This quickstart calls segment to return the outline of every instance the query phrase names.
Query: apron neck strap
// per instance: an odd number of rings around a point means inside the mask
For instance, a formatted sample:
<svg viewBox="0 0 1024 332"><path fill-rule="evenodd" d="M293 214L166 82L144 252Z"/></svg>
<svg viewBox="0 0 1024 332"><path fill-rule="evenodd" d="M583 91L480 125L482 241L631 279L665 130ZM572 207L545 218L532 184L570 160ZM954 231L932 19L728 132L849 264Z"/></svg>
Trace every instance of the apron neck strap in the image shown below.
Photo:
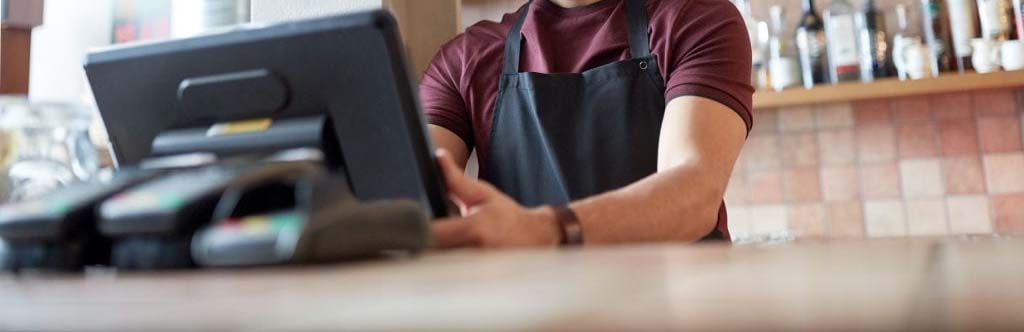
<svg viewBox="0 0 1024 332"><path fill-rule="evenodd" d="M512 27L506 37L504 49L503 74L517 74L519 71L520 58L522 41L522 36L521 31L530 10L529 8L533 1L530 0L520 8L521 13Z"/></svg>
<svg viewBox="0 0 1024 332"><path fill-rule="evenodd" d="M625 0L626 4L627 28L628 26L630 51L633 58L640 58L650 56L651 52L650 49L648 32L649 26L645 3L647 2L643 0Z"/></svg>
<svg viewBox="0 0 1024 332"><path fill-rule="evenodd" d="M646 0L623 0L625 3L630 53L633 58L647 57L651 55L648 32L648 19L645 6ZM529 7L534 0L529 0L519 11L521 12L506 37L504 49L503 74L515 74L519 73L522 38L521 30L530 11ZM602 0L606 1L616 1L614 0Z"/></svg>

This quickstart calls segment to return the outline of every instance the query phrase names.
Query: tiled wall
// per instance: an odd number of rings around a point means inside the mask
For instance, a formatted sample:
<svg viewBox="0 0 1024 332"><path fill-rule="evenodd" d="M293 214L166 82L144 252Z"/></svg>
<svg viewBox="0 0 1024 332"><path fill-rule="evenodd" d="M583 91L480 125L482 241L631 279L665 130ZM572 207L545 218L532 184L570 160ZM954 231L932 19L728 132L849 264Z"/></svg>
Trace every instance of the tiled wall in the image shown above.
<svg viewBox="0 0 1024 332"><path fill-rule="evenodd" d="M1022 133L1024 98L1014 90L996 90L790 108L755 110L755 125L737 164L726 195L730 218L730 230L737 241L783 238L850 238L1024 233L1024 139Z"/></svg>

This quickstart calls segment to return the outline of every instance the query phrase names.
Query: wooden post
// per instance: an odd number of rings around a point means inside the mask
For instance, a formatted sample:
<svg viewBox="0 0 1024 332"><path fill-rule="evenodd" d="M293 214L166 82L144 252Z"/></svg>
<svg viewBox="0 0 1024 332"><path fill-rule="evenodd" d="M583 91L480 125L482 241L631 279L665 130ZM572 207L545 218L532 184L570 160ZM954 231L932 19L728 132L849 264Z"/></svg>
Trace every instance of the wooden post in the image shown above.
<svg viewBox="0 0 1024 332"><path fill-rule="evenodd" d="M28 93L29 81L29 72L31 41L31 30L6 27L0 27L0 94L18 94L23 95Z"/></svg>
<svg viewBox="0 0 1024 332"><path fill-rule="evenodd" d="M433 57L444 43L448 41L461 31L461 22L460 18L461 6L461 0L434 0L430 1L418 0L384 0L382 4L392 12L399 24L399 28L406 47L408 57L414 78L419 81Z"/></svg>
<svg viewBox="0 0 1024 332"><path fill-rule="evenodd" d="M2 0L0 4L0 42L0 94L28 94L31 45L31 30L42 23L43 0Z"/></svg>

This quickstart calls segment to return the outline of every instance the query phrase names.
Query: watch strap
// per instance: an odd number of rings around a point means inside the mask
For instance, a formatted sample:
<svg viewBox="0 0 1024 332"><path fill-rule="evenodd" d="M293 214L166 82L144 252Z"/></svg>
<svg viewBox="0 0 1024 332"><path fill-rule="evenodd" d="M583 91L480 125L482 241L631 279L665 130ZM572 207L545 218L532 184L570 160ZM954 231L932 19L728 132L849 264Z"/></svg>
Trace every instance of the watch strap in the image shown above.
<svg viewBox="0 0 1024 332"><path fill-rule="evenodd" d="M562 231L561 246L579 246L583 244L584 239L583 237L582 226L576 213L567 205L556 205L554 207L556 219Z"/></svg>

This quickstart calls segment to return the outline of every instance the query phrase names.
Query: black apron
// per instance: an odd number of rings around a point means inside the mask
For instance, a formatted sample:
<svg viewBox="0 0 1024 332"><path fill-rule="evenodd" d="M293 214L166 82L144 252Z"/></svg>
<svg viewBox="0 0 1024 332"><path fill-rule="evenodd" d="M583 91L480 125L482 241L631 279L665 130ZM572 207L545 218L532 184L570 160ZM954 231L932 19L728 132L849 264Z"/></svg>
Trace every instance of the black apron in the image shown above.
<svg viewBox="0 0 1024 332"><path fill-rule="evenodd" d="M529 12L528 3L506 37L503 66L495 107L489 149L481 177L527 207L561 204L624 187L656 172L660 130L666 105L664 80L649 46L648 21L643 0L625 0L629 45L632 58L591 69L579 74L573 73L544 74L519 72L522 38L521 29Z"/></svg>

